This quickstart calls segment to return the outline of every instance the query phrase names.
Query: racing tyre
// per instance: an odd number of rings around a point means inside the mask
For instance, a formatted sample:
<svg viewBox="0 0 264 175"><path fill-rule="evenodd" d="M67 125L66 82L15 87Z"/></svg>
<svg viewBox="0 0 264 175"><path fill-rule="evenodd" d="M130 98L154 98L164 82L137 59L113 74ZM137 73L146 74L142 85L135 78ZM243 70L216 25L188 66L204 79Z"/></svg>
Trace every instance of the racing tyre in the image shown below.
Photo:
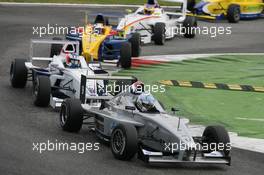
<svg viewBox="0 0 264 175"><path fill-rule="evenodd" d="M70 132L79 132L82 126L83 122L83 109L81 105L81 101L78 99L69 99L71 98L67 99L62 103L60 113L60 124L63 130Z"/></svg>
<svg viewBox="0 0 264 175"><path fill-rule="evenodd" d="M240 6L238 5L232 4L228 7L227 14L227 18L230 23L238 23L240 19Z"/></svg>
<svg viewBox="0 0 264 175"><path fill-rule="evenodd" d="M129 160L133 158L137 152L138 150L137 130L136 129L133 125L123 124L119 124L121 125L116 126L111 135L110 144L111 149L112 153L116 159L123 160Z"/></svg>
<svg viewBox="0 0 264 175"><path fill-rule="evenodd" d="M186 18L183 23L184 31L185 29L184 33L184 37L187 38L194 38L195 36L195 29L197 26L197 21L196 17L192 16L186 16Z"/></svg>
<svg viewBox="0 0 264 175"><path fill-rule="evenodd" d="M51 89L50 80L48 76L37 76L34 78L33 87L33 93L35 100L34 98L34 103L35 105L40 107L44 107L48 106L50 101Z"/></svg>
<svg viewBox="0 0 264 175"><path fill-rule="evenodd" d="M28 71L25 65L26 59L14 59L16 60L12 61L10 68L10 80L12 87L17 88L24 88L27 82Z"/></svg>
<svg viewBox="0 0 264 175"><path fill-rule="evenodd" d="M165 31L166 33L165 24L163 23L157 23L154 25L153 32L153 40L156 45L164 45L165 43Z"/></svg>
<svg viewBox="0 0 264 175"><path fill-rule="evenodd" d="M223 152L225 156L228 156L230 152L231 145L230 144L230 139L228 133L224 127L220 126L209 126L207 127L206 127L203 133L203 138L202 143L207 145L209 149L208 150L204 150L205 153L208 153L214 151L218 151ZM221 143L221 150L217 149L220 148Z"/></svg>
<svg viewBox="0 0 264 175"><path fill-rule="evenodd" d="M50 57L53 57L55 55L59 55L61 50L63 46L62 44L52 44L51 47L50 53ZM53 40L62 40L62 38L56 37L54 37Z"/></svg>
<svg viewBox="0 0 264 175"><path fill-rule="evenodd" d="M139 33L133 33L131 39L130 37L129 41L131 44L132 53L132 57L138 57L140 55L141 49L141 45L140 47L141 41L141 37Z"/></svg>
<svg viewBox="0 0 264 175"><path fill-rule="evenodd" d="M126 69L131 67L131 44L128 42L123 42L125 43L121 43L120 55L120 59L119 62L121 66L121 67Z"/></svg>

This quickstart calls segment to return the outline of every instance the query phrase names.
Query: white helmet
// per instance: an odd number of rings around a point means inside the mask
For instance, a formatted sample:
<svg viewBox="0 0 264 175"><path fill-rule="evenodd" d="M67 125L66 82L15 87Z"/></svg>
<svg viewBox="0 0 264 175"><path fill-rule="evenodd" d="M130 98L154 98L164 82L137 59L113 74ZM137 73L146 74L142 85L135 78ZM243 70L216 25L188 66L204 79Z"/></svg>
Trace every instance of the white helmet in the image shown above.
<svg viewBox="0 0 264 175"><path fill-rule="evenodd" d="M100 34L98 35L103 34L104 25L101 23L97 23L95 24L94 25L94 33L98 34Z"/></svg>
<svg viewBox="0 0 264 175"><path fill-rule="evenodd" d="M146 112L155 111L155 109L156 109L154 104L155 104L156 99L149 93L145 92L142 93L142 94L138 96L138 98L136 102L137 107L143 112Z"/></svg>

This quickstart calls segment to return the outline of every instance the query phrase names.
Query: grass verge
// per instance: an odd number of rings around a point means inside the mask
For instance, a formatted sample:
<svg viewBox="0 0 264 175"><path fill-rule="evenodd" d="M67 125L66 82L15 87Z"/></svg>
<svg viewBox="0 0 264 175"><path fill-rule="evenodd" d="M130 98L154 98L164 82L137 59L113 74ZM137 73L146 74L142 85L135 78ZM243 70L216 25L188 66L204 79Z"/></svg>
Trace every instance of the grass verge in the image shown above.
<svg viewBox="0 0 264 175"><path fill-rule="evenodd" d="M167 106L167 111L172 107L176 107L180 109L179 115L181 115L191 119L192 123L205 125L214 124L220 124L225 126L231 131L239 133L239 135L257 138L264 138L264 110L263 106L264 102L264 93L246 92L219 90L201 89L177 87L166 87L166 93L155 93L154 95ZM157 81L167 79L200 81L204 82L238 84L244 84L260 86L264 86L264 60L263 56L219 56L215 57L179 62L174 62L153 66L146 66L119 72L120 75L134 75L147 84L157 84Z"/></svg>

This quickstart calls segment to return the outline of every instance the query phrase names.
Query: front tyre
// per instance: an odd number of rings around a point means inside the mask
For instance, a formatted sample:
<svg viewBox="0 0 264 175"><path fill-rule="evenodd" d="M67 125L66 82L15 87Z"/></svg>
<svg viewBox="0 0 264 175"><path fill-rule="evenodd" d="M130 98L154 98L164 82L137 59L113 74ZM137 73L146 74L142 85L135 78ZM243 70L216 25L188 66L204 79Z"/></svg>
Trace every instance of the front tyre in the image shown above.
<svg viewBox="0 0 264 175"><path fill-rule="evenodd" d="M133 33L131 39L130 37L129 41L131 44L132 53L132 57L139 57L140 55L141 49L141 45L140 47L141 43L141 37L139 33Z"/></svg>
<svg viewBox="0 0 264 175"><path fill-rule="evenodd" d="M136 126L125 124L118 124L120 125L116 126L111 135L110 144L111 149L112 153L116 159L123 160L129 160L133 158L137 152L138 150L138 146L137 131L135 127Z"/></svg>
<svg viewBox="0 0 264 175"><path fill-rule="evenodd" d="M33 87L33 93L35 100L34 98L34 103L36 106L43 107L47 107L49 105L50 101L51 89L50 80L48 76L37 76L34 78Z"/></svg>
<svg viewBox="0 0 264 175"><path fill-rule="evenodd" d="M202 142L204 146L206 144L208 148L208 150L204 150L205 153L213 152L214 151L218 151L223 152L225 156L228 156L230 152L231 147L229 135L225 128L221 126L210 126L206 127L203 133L203 138ZM221 145L221 150L219 149L220 147Z"/></svg>
<svg viewBox="0 0 264 175"><path fill-rule="evenodd" d="M154 25L153 32L153 40L156 45L164 45L165 43L165 36L166 38L165 34L166 30L165 25L164 23L157 23Z"/></svg>
<svg viewBox="0 0 264 175"><path fill-rule="evenodd" d="M15 88L24 88L26 85L27 81L28 71L25 65L26 59L14 59L16 60L12 61L10 68L10 78L11 86Z"/></svg>
<svg viewBox="0 0 264 175"><path fill-rule="evenodd" d="M240 6L235 4L231 4L228 8L227 12L227 16L228 22L233 23L238 23L240 19Z"/></svg>
<svg viewBox="0 0 264 175"><path fill-rule="evenodd" d="M131 55L132 57L131 48L131 44L128 42L123 42L125 43L121 43L120 53L120 57L119 62L122 68L127 69L131 67Z"/></svg>
<svg viewBox="0 0 264 175"><path fill-rule="evenodd" d="M82 126L83 122L83 109L81 105L81 101L78 99L67 99L62 103L60 113L60 124L63 130L70 132L79 132Z"/></svg>
<svg viewBox="0 0 264 175"><path fill-rule="evenodd" d="M192 16L186 16L186 18L183 23L184 33L184 37L187 38L193 38L195 37L196 31L195 31L197 27L197 21L196 17Z"/></svg>

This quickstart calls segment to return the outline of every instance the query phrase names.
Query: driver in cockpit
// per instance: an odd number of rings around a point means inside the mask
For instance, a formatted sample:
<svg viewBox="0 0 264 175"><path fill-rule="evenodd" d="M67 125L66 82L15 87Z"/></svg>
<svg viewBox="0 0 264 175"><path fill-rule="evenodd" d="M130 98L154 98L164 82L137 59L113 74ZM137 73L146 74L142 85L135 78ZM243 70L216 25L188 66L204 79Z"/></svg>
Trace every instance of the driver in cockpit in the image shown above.
<svg viewBox="0 0 264 175"><path fill-rule="evenodd" d="M154 113L160 112L156 109L155 104L156 100L150 93L144 92L143 93L139 95L136 101L136 105L141 112L145 112Z"/></svg>
<svg viewBox="0 0 264 175"><path fill-rule="evenodd" d="M80 60L77 55L73 53L70 53L66 55L65 60L64 66L70 68L80 68L81 66Z"/></svg>
<svg viewBox="0 0 264 175"><path fill-rule="evenodd" d="M151 15L155 12L155 8L160 8L159 4L158 4L157 0L148 0L147 3L146 5L145 3L144 10L144 14L147 15Z"/></svg>

